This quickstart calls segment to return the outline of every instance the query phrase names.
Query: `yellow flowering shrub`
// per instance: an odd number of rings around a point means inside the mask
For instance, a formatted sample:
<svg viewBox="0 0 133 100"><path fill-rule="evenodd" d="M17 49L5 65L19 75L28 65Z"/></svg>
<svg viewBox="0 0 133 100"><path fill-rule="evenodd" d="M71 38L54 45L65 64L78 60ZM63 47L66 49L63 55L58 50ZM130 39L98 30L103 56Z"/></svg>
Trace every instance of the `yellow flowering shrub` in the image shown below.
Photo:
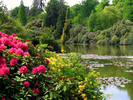
<svg viewBox="0 0 133 100"><path fill-rule="evenodd" d="M103 94L101 93L99 87L100 87L100 83L97 80L99 73L98 73L95 71L90 69L89 72L86 72L86 69L83 64L80 63L81 57L81 55L80 54L72 53L66 55L62 57L60 54L57 54L53 52L47 52L51 56L46 58L50 61L49 62L50 69L53 75L54 76L59 77L55 80L58 82L59 82L59 87L62 87L65 92L66 90L66 94L62 94L67 97L69 94L69 98L77 100L99 100L103 98L101 95ZM95 99L94 97L95 95Z"/></svg>

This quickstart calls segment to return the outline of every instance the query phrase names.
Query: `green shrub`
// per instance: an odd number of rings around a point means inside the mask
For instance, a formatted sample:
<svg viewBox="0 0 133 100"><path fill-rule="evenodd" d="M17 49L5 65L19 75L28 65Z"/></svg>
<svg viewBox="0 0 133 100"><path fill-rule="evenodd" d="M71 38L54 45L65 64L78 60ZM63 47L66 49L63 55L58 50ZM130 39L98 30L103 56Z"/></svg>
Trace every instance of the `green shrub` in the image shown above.
<svg viewBox="0 0 133 100"><path fill-rule="evenodd" d="M4 11L2 11L4 10L0 11L0 31L4 33L6 33L10 35L13 33L15 33L24 32L24 28L19 21L13 19L7 15L6 15Z"/></svg>
<svg viewBox="0 0 133 100"><path fill-rule="evenodd" d="M126 40L126 43L129 44L133 44L133 33L130 33Z"/></svg>

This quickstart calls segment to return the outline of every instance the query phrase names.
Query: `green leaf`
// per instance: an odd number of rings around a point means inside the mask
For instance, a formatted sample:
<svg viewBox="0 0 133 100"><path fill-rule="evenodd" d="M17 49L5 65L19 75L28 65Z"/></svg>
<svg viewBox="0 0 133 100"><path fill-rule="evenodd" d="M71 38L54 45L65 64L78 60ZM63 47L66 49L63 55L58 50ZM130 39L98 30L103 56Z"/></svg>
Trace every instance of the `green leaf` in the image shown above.
<svg viewBox="0 0 133 100"><path fill-rule="evenodd" d="M66 84L63 88L64 91L66 91Z"/></svg>

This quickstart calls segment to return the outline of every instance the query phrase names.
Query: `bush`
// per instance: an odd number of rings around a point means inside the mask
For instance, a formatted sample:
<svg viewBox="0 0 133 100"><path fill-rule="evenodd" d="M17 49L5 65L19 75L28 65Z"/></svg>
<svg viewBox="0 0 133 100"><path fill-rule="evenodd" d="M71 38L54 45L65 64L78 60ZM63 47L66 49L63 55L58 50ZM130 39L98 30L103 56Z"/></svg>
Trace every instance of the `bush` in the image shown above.
<svg viewBox="0 0 133 100"><path fill-rule="evenodd" d="M1 32L6 33L9 35L12 35L10 34L15 33L24 32L25 29L24 28L19 21L13 19L6 15L5 15L4 11L0 11L0 28Z"/></svg>
<svg viewBox="0 0 133 100"><path fill-rule="evenodd" d="M7 99L16 100L63 100L64 98L70 100L77 99L82 100L82 99L86 100L88 99L90 100L95 99L97 100L102 99L102 93L99 88L100 84L97 80L98 76L96 75L100 74L92 70L89 71L89 73L86 73L86 70L80 62L79 62L81 58L80 55L74 54L72 53L67 56L64 58L59 56L58 54L49 52L38 52L41 51L41 47L37 47L31 46L31 45L29 41L23 43L19 38L18 40L15 34L13 34L10 36L4 33L0 33L0 69L0 99L9 100ZM43 53L45 56L40 55Z"/></svg>
<svg viewBox="0 0 133 100"><path fill-rule="evenodd" d="M86 69L83 64L80 63L81 59L81 54L71 53L68 54L62 58L61 56L60 58L60 54L56 54L54 53L48 52L51 56L50 58L46 58L50 61L49 65L51 66L51 70L53 71L53 75L54 75L59 77L58 80L62 80L66 78L69 78L72 83L71 85L66 85L67 90L67 94L64 95L65 98L69 98L67 97L72 96L71 99L75 99L80 100L84 99L85 100L92 100L94 99L99 100L103 97L101 97L101 93L97 87L100 85L98 81L97 80L97 75L100 74L94 71L95 70L90 70L90 73L86 72Z"/></svg>
<svg viewBox="0 0 133 100"><path fill-rule="evenodd" d="M114 44L112 45L117 44L127 44L127 40L128 42L128 44L132 44L132 40L128 38L132 36L131 34L133 34L132 29L133 29L132 22L131 22L128 20L122 20L114 24L111 28L101 31L99 35L99 32L98 35L94 38L93 42L99 44L106 44L104 43L109 44Z"/></svg>
<svg viewBox="0 0 133 100"><path fill-rule="evenodd" d="M54 27L49 27L51 28L47 28L43 29L45 30L44 34L43 32L39 38L40 43L43 44L48 44L49 47L50 45L53 49L48 48L52 51L61 52L61 48L57 42L54 38L53 33L52 35L52 31Z"/></svg>

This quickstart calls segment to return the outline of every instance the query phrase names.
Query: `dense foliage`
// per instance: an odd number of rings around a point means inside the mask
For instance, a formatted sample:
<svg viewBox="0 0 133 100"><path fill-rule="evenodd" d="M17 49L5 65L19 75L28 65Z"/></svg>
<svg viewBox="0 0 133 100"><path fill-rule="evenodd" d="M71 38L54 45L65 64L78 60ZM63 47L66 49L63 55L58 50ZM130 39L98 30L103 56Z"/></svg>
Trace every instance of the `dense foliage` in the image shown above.
<svg viewBox="0 0 133 100"><path fill-rule="evenodd" d="M133 28L133 23L131 21L127 20L124 20L120 21L117 23L113 25L114 26L110 28L102 31L100 33L97 37L95 37L93 42L97 44L133 44L132 40Z"/></svg>
<svg viewBox="0 0 133 100"><path fill-rule="evenodd" d="M46 51L40 46L39 45L35 47L31 45L30 40L27 40L27 41L23 43L15 34L9 35L0 32L0 95L0 99L5 100L11 99L13 100L17 99L34 100L61 100L65 98L67 100L74 100L72 99L84 100L93 99L98 100L103 98L99 88L100 84L97 80L99 74L92 70L89 70L89 73L86 73L86 68L80 62L81 57L79 55L71 53L66 57L61 57L58 54Z"/></svg>
<svg viewBox="0 0 133 100"><path fill-rule="evenodd" d="M18 15L17 18L18 16L17 20L19 20L22 24L23 26L26 25L27 21L26 14L25 7L23 3L23 0L21 0L21 3L19 7Z"/></svg>
<svg viewBox="0 0 133 100"><path fill-rule="evenodd" d="M93 39L96 35L93 33L88 31L86 28L82 27L82 25L74 25L76 26L72 26L72 28L70 30L70 37L68 41L66 42L71 44L75 43L88 44L90 44Z"/></svg>
<svg viewBox="0 0 133 100"><path fill-rule="evenodd" d="M129 20L133 22L133 1L131 0L125 0L123 8L123 15L124 19Z"/></svg>
<svg viewBox="0 0 133 100"><path fill-rule="evenodd" d="M4 9L2 9L2 6L0 7L0 29L2 32L6 32L7 34L12 34L12 33L20 33L20 32L24 32L24 28L22 27L21 23L18 22L17 20L13 20L12 18L10 18ZM2 5L2 4L1 4Z"/></svg>
<svg viewBox="0 0 133 100"><path fill-rule="evenodd" d="M70 35L69 31L71 27L70 14L70 8L69 7L67 8L66 17L63 30L61 38L61 43L64 44L65 44L65 42L69 39Z"/></svg>

